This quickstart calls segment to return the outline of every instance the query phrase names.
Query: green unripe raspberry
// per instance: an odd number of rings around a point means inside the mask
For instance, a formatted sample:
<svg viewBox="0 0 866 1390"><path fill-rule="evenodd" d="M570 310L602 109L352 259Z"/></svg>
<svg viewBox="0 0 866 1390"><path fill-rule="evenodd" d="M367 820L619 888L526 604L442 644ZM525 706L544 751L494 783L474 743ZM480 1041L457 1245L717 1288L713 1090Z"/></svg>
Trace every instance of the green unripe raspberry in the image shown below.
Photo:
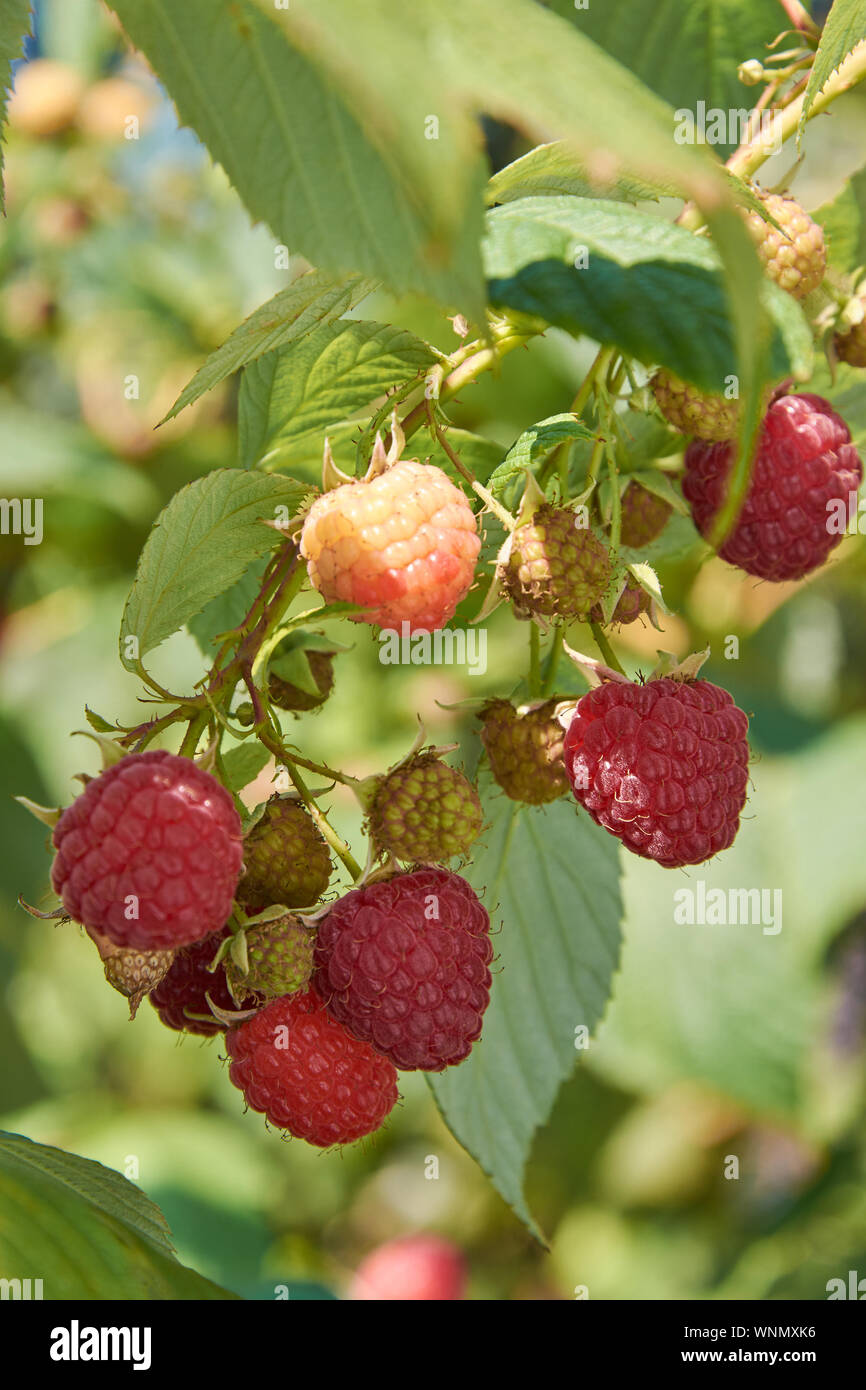
<svg viewBox="0 0 866 1390"><path fill-rule="evenodd" d="M826 255L823 230L805 211L796 199L775 194L759 195L767 211L775 220L781 230L766 222L754 211L747 213L746 221L767 275L795 298L802 299L821 284L826 270Z"/></svg>
<svg viewBox="0 0 866 1390"><path fill-rule="evenodd" d="M641 615L649 610L651 600L649 594L631 576L627 581L624 589L617 602L608 626L620 626L627 625L637 620ZM593 621L603 624L604 620L601 605L596 605L590 614Z"/></svg>
<svg viewBox="0 0 866 1390"><path fill-rule="evenodd" d="M837 357L843 362L856 367L866 367L866 317L858 323L854 325L847 331L843 333L837 333L834 339L834 344ZM860 296L865 311L866 309L866 296Z"/></svg>
<svg viewBox="0 0 866 1390"><path fill-rule="evenodd" d="M655 399L664 418L680 433L716 443L735 438L738 429L740 400L727 400L723 396L701 391L695 386L682 380L663 368L655 374L650 383Z"/></svg>
<svg viewBox="0 0 866 1390"><path fill-rule="evenodd" d="M621 500L621 524L620 541L622 545L632 548L643 548L661 535L672 513L672 506L662 498L633 480L626 488Z"/></svg>
<svg viewBox="0 0 866 1390"><path fill-rule="evenodd" d="M277 903L290 907L310 907L321 897L329 883L332 865L326 842L306 809L296 800L275 797L269 803L262 817L244 839L244 871L236 894L240 903L257 908Z"/></svg>
<svg viewBox="0 0 866 1390"><path fill-rule="evenodd" d="M588 527L581 526L574 511L544 503L537 510L530 521L515 528L511 538L511 549L502 574L502 583L518 614L528 616L535 614L567 621L585 617L593 605L603 594L610 579L611 565L607 549Z"/></svg>
<svg viewBox="0 0 866 1390"><path fill-rule="evenodd" d="M486 705L482 713L483 723L481 736L495 781L511 799L533 805L543 804L559 798L570 789L562 757L564 731L554 716L557 699L553 698L522 713L506 700L493 700Z"/></svg>
<svg viewBox="0 0 866 1390"><path fill-rule="evenodd" d="M274 674L269 676L268 691L270 702L282 710L300 712L315 709L322 705L328 697L333 687L334 681L333 659L330 653L311 649L307 654L310 671L319 693L314 694Z"/></svg>
<svg viewBox="0 0 866 1390"><path fill-rule="evenodd" d="M478 795L463 774L444 763L434 754L422 754L385 776L376 790L370 813L370 828L376 852L387 852L406 862L444 862L455 856L464 855L475 841L482 827L483 813Z"/></svg>
<svg viewBox="0 0 866 1390"><path fill-rule="evenodd" d="M237 996L250 992L268 998L279 998L305 988L311 978L316 934L290 913L273 921L249 927L246 932L247 970L243 973L233 957L228 955L225 961L226 975L233 993Z"/></svg>

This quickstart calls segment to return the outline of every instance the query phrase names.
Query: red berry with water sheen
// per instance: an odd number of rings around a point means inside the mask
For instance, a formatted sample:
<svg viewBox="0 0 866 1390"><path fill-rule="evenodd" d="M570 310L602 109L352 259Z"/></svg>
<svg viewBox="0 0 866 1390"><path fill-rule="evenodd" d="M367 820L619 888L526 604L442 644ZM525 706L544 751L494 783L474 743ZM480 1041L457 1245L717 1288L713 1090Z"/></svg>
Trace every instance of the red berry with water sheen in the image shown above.
<svg viewBox="0 0 866 1390"><path fill-rule="evenodd" d="M727 691L705 680L684 681L665 677L643 685L610 680L579 699L564 739L564 762L576 798L598 824L614 835L632 852L670 868L702 863L728 847L735 838L746 799L749 753L747 738L748 718Z"/></svg>

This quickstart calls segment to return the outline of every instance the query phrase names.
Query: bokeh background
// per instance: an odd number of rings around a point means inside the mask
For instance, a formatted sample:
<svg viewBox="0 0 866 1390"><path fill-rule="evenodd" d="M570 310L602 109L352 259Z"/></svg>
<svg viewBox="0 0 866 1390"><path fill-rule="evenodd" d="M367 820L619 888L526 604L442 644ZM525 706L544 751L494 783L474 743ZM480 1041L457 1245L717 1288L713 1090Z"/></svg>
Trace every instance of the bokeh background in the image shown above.
<svg viewBox="0 0 866 1390"><path fill-rule="evenodd" d="M866 1272L866 1124L863 1113L866 1030L866 857L862 849L866 763L866 544L853 536L810 584L762 586L707 558L684 524L682 549L661 566L673 616L661 635L640 627L622 631L619 648L632 670L651 670L657 646L682 655L711 642L710 674L752 714L754 792L735 849L700 875L711 886L782 889L784 928L676 926L671 893L694 882L633 860L624 866L625 947L608 1016L537 1140L528 1176L529 1201L550 1243L541 1249L446 1130L420 1077L403 1077L403 1103L383 1136L334 1156L280 1140L229 1086L219 1043L176 1038L146 1004L132 1025L84 933L27 917L16 897L50 910L45 830L10 799L16 792L55 806L75 794L74 773L97 770L96 748L70 732L85 726L84 705L127 724L143 717L137 685L116 659L119 618L140 548L159 509L184 482L236 460L235 388L231 381L158 432L153 427L210 350L300 267L276 270L273 235L250 219L148 72L94 0L53 0L38 7L39 29L26 57L63 64L14 116L8 147L7 216L0 229L0 493L44 499L44 541L37 547L4 535L0 568L0 1126L90 1157L132 1176L166 1213L181 1260L247 1298L270 1298L277 1283L301 1298L340 1297L361 1257L385 1238L422 1229L452 1237L466 1253L473 1298L568 1299L583 1285L594 1299L824 1298L827 1279ZM420 713L433 740L459 742L470 766L478 751L471 718L446 707L473 695L511 692L525 667L526 632L502 612L489 623L489 671L471 679L457 668L382 669L371 633L350 628L332 701L297 726L305 750L355 774L382 770L408 749ZM506 447L532 422L566 409L595 347L552 331L466 393L454 419ZM866 148L866 96L856 94L811 127L795 190L809 209L834 197ZM428 305L377 298L360 311L453 344L452 327ZM181 633L156 653L153 670L174 690L197 680L205 667L192 637ZM861 444L866 438L866 385L847 371L832 389ZM511 131L489 130L493 158L504 163L521 151ZM351 838L359 829L353 808L334 793L333 818ZM252 805L268 793L267 771L245 795ZM140 139L122 137L128 114L140 116ZM724 657L729 633L740 637L736 658ZM126 399L130 376L140 380L140 399ZM439 1179L428 1179L428 1156L439 1158ZM766 184L791 168L784 154Z"/></svg>

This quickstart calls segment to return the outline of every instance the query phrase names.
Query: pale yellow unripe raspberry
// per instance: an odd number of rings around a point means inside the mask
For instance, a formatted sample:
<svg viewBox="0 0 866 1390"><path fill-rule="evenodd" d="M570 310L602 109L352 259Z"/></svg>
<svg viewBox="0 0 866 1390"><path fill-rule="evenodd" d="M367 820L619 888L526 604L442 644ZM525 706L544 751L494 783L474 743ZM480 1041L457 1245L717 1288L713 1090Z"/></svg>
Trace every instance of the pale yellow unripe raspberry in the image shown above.
<svg viewBox="0 0 866 1390"><path fill-rule="evenodd" d="M414 460L402 460L371 479L343 484L319 497L310 508L301 535L301 553L307 561L310 582L328 602L343 601L361 605L365 611L351 616L356 620L400 630L405 621L412 631L430 631L443 627L470 588L480 547L476 518L464 493L437 467Z"/></svg>

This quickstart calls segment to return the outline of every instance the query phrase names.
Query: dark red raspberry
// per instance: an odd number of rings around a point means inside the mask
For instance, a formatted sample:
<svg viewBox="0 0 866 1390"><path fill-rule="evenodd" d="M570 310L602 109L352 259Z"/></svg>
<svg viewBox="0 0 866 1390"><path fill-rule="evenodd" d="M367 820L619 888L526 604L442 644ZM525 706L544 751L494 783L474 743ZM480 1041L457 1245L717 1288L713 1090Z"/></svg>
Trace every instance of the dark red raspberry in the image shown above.
<svg viewBox="0 0 866 1390"><path fill-rule="evenodd" d="M746 797L749 751L747 739L748 719L725 690L705 680L682 681L666 677L641 685L611 680L579 699L564 741L565 764L576 799L599 825L611 832L632 852L670 868L702 863L733 843Z"/></svg>
<svg viewBox="0 0 866 1390"><path fill-rule="evenodd" d="M243 1000L237 1003L230 993L222 961L213 973L208 968L217 953L220 943L229 933L228 927L178 952L170 969L148 996L166 1027L209 1037L223 1030L223 1026L211 1012L206 995L221 1009L231 1012L243 1006Z"/></svg>
<svg viewBox="0 0 866 1390"><path fill-rule="evenodd" d="M379 1129L398 1099L396 1069L367 1043L357 1039L330 1016L314 989L273 1001L252 1018L228 1032L225 1043L232 1059L229 1073L232 1083L243 1092L247 1104L279 1128L322 1148L353 1141Z"/></svg>
<svg viewBox="0 0 866 1390"><path fill-rule="evenodd" d="M850 518L862 477L862 464L845 423L825 399L809 394L782 396L769 407L763 422L747 495L738 520L718 552L725 560L755 576L774 581L799 579L821 566L841 539L844 530L834 523L839 503ZM735 455L735 444L693 442L686 451L683 490L698 529L704 537L711 534L713 522L726 496L728 479Z"/></svg>
<svg viewBox="0 0 866 1390"><path fill-rule="evenodd" d="M53 842L57 852L52 868L52 883L70 917L106 936L119 946L144 950L176 948L203 938L224 925L230 913L243 858L241 822L230 795L214 778L189 759L159 750L129 755L88 782L84 790L64 812L54 829Z"/></svg>
<svg viewBox="0 0 866 1390"><path fill-rule="evenodd" d="M489 967L493 952L488 914L467 881L455 874L432 866L353 890L343 897L320 923L315 958L315 982L332 1015L356 1036L371 1043L401 1070L440 1071L465 1059L481 1032L483 1015L488 1005L491 979Z"/></svg>
<svg viewBox="0 0 866 1390"><path fill-rule="evenodd" d="M466 1267L461 1251L451 1242L436 1235L416 1234L389 1241L375 1249L361 1263L352 1282L349 1295L354 1301L457 1301L465 1298L466 1280Z"/></svg>

